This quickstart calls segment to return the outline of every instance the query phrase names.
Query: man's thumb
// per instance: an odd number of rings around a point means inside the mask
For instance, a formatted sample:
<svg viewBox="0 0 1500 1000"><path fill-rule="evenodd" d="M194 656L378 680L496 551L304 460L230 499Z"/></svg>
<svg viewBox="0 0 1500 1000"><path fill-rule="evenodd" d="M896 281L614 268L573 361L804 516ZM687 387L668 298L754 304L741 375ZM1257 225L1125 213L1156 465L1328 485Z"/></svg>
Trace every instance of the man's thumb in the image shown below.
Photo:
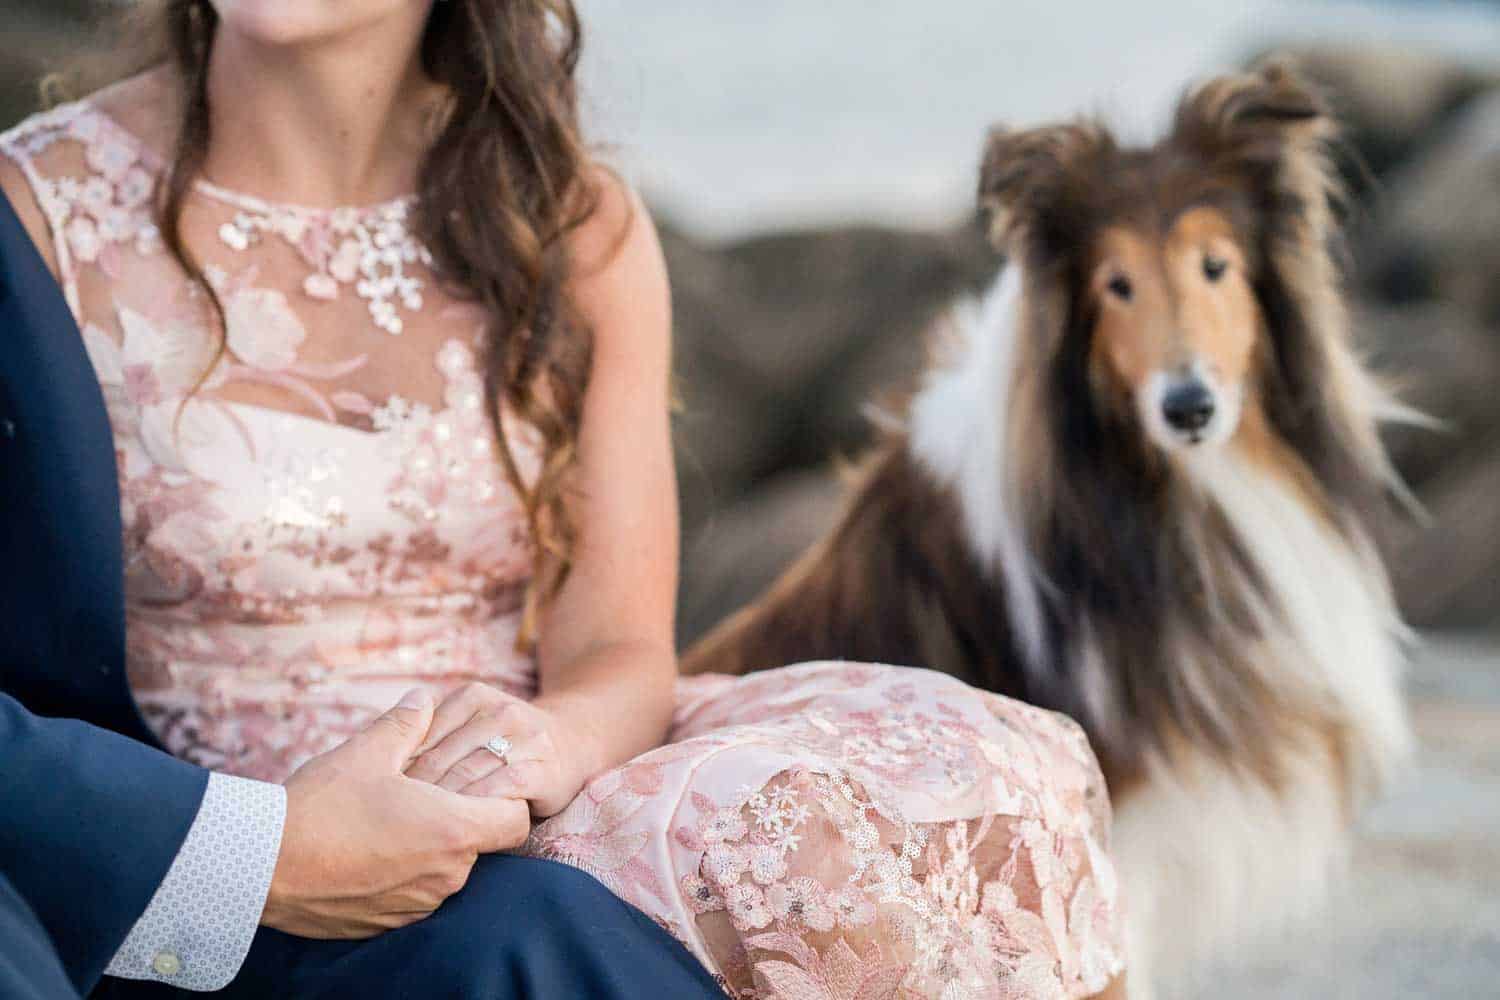
<svg viewBox="0 0 1500 1000"><path fill-rule="evenodd" d="M350 739L346 745L361 759L384 771L399 772L415 752L427 735L433 717L434 703L432 696L425 690L417 688L407 692L399 703L374 720L360 733Z"/></svg>
<svg viewBox="0 0 1500 1000"><path fill-rule="evenodd" d="M514 850L525 843L529 834L531 817L528 803L521 799L469 796L455 795L456 802L462 804L479 838L476 847L480 854Z"/></svg>

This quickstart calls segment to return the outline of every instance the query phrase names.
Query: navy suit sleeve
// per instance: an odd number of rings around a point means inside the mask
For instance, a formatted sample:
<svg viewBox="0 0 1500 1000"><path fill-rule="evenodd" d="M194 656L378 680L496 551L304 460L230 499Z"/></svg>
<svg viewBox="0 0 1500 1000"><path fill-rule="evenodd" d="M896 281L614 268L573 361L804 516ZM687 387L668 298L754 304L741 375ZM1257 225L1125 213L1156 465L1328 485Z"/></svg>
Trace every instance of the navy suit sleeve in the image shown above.
<svg viewBox="0 0 1500 1000"><path fill-rule="evenodd" d="M94 985L161 883L196 816L208 778L208 772L115 733L78 721L37 717L0 692L0 872L27 901L56 946L71 981L83 993Z"/></svg>

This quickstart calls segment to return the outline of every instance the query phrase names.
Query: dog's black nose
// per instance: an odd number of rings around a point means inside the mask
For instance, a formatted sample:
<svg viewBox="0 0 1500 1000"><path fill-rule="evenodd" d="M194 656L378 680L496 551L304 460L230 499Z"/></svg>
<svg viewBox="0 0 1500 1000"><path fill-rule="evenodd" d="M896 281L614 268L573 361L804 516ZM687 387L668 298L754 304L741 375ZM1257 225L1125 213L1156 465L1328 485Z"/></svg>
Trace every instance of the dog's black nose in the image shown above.
<svg viewBox="0 0 1500 1000"><path fill-rule="evenodd" d="M1197 381L1190 381L1177 386L1168 391L1162 402L1163 415L1170 426L1178 430L1188 432L1200 430L1208 424L1215 411L1214 396L1205 385Z"/></svg>

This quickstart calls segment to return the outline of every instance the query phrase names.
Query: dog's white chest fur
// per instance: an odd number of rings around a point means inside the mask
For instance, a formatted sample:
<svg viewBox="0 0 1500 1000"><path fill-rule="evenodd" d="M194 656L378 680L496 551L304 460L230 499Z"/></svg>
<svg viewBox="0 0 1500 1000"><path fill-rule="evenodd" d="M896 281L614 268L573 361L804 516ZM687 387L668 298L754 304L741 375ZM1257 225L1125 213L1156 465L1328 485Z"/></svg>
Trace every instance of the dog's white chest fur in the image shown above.
<svg viewBox="0 0 1500 1000"><path fill-rule="evenodd" d="M1359 777L1378 780L1409 745L1409 730L1399 689L1402 659L1400 644L1407 631L1394 606L1385 574L1374 551L1342 537L1285 486L1227 449L1193 456L1187 467L1193 480L1224 512L1275 596L1283 622L1264 668L1276 690L1330 700L1336 713L1364 737L1365 765L1373 770Z"/></svg>
<svg viewBox="0 0 1500 1000"><path fill-rule="evenodd" d="M1356 551L1285 488L1230 451L1195 456L1190 475L1227 515L1278 603L1280 615L1255 666L1293 712L1304 705L1341 721L1354 736L1348 776L1340 774L1320 733L1307 733L1307 742L1274 748L1288 779L1275 791L1247 772L1237 774L1209 756L1154 767L1148 781L1116 804L1115 845L1126 893L1132 997L1147 997L1152 983L1172 979L1210 957L1246 954L1268 933L1311 914L1345 861L1351 808L1357 809L1409 752L1410 734L1400 691L1403 628L1391 602L1383 573L1373 554Z"/></svg>
<svg viewBox="0 0 1500 1000"><path fill-rule="evenodd" d="M1020 529L1018 485L1007 475L1004 448L1009 430L1012 375L1016 360L1016 315L1022 304L1022 272L1018 266L1007 266L983 299L959 303L953 316L954 360L934 373L912 403L909 416L910 448L915 458L939 482L952 485L958 498L966 538L980 564L1003 580L1009 618L1028 661L1039 662L1046 657L1041 601L1034 568Z"/></svg>

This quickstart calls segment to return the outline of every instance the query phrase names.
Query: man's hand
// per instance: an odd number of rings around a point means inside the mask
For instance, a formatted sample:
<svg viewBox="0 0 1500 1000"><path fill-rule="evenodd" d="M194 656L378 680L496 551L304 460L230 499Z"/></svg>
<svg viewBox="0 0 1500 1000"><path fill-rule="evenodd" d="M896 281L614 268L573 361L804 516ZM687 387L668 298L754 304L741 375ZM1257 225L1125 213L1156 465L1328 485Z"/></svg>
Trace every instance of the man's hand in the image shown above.
<svg viewBox="0 0 1500 1000"><path fill-rule="evenodd" d="M400 773L427 736L434 712L431 696L416 690L363 731L339 747L304 764L286 781L287 813L281 847L261 924L307 938L363 938L422 919L463 886L478 855L518 847L529 834L527 803L513 799L465 797Z"/></svg>

